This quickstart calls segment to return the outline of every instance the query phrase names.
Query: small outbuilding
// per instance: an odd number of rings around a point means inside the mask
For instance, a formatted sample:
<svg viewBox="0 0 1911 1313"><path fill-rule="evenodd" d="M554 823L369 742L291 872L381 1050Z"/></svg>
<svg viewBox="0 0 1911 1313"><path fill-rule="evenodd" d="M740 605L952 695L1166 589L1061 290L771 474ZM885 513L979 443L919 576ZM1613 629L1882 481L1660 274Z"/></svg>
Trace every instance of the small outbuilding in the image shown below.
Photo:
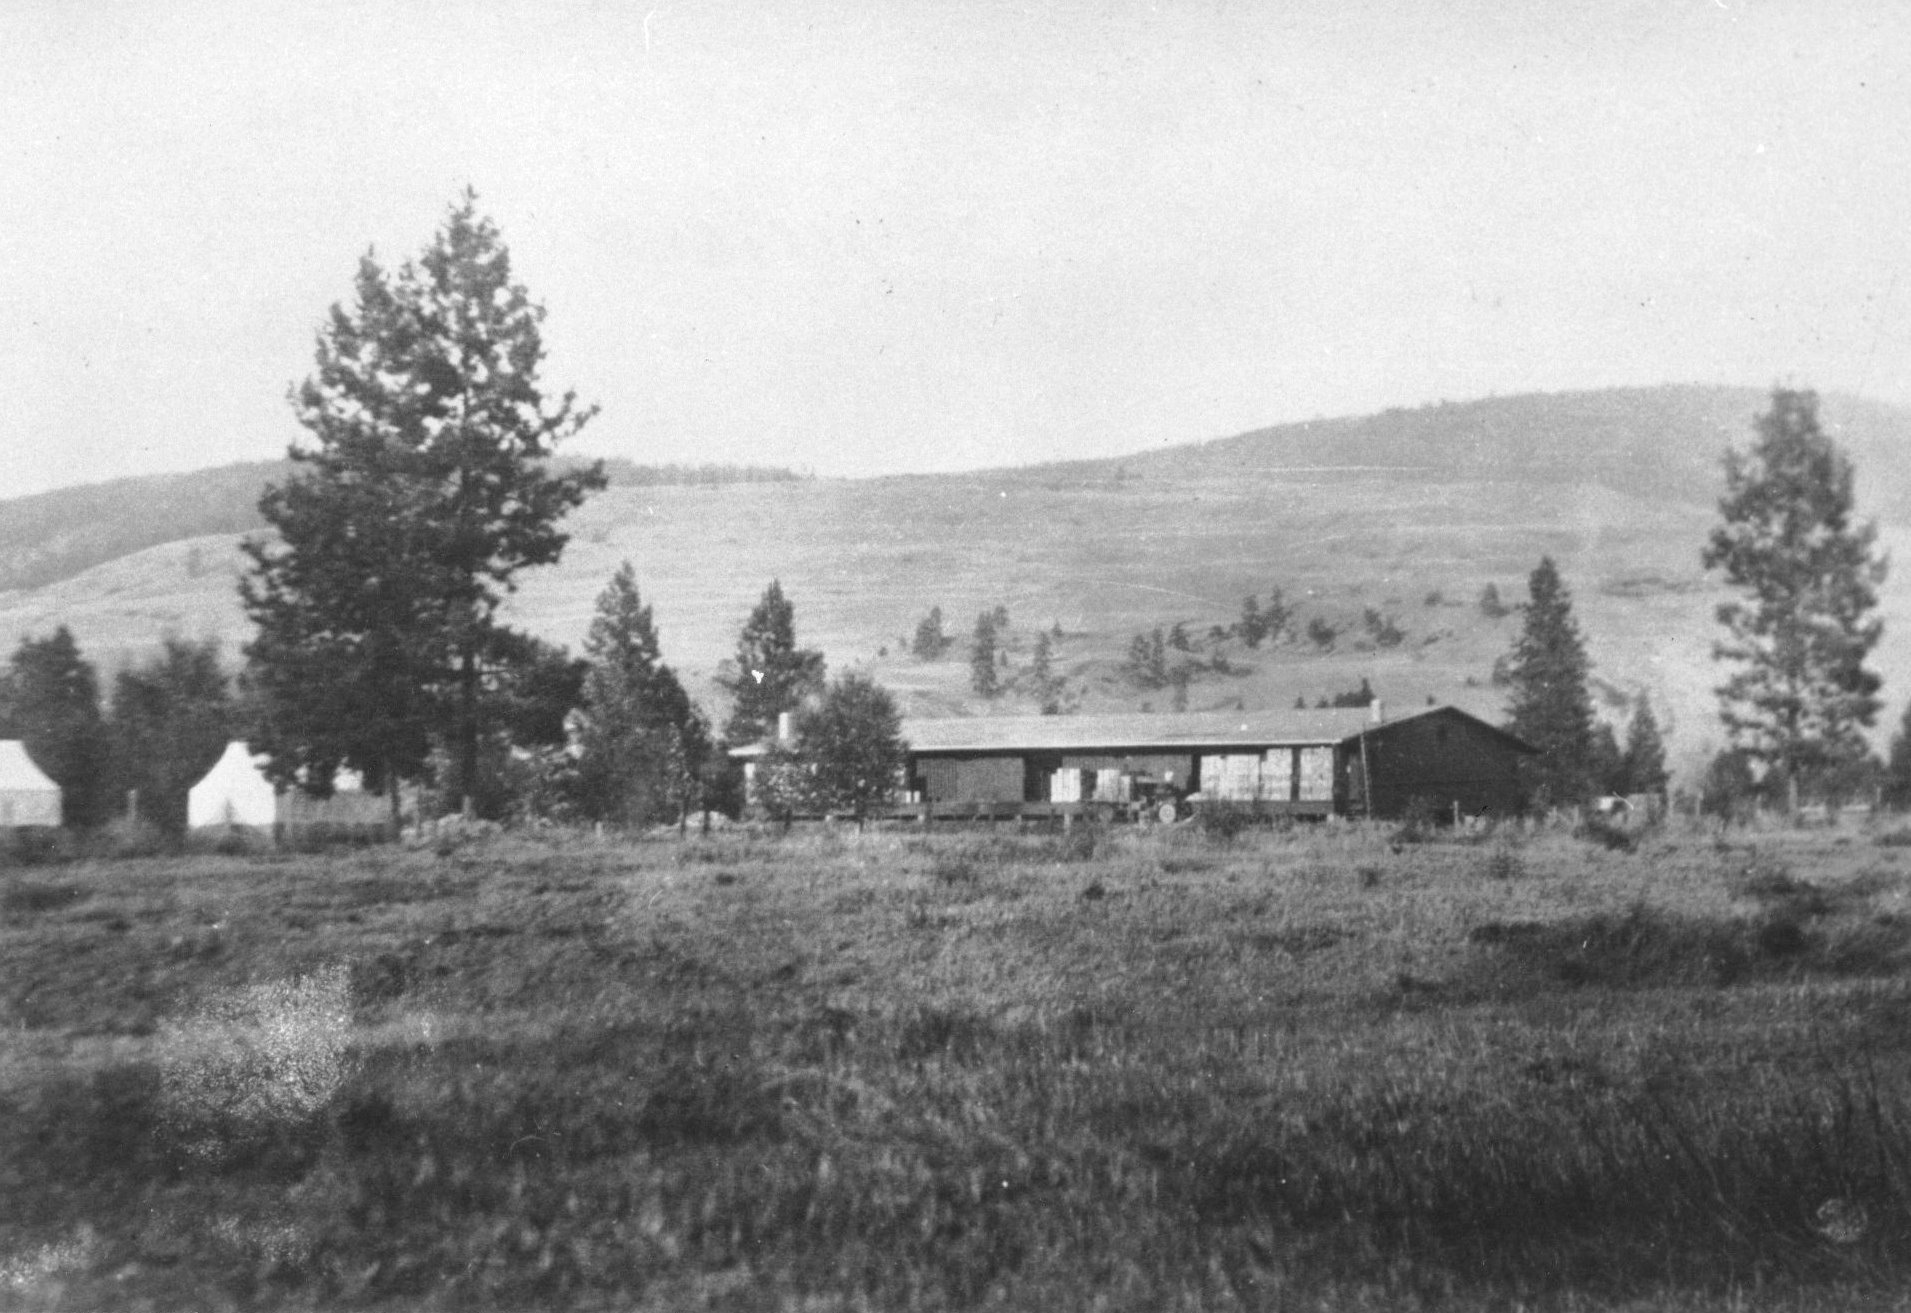
<svg viewBox="0 0 1911 1313"><path fill-rule="evenodd" d="M61 788L35 764L20 740L0 740L0 828L57 827L62 824L63 795Z"/></svg>
<svg viewBox="0 0 1911 1313"><path fill-rule="evenodd" d="M207 775L191 788L188 797L188 825L190 829L243 827L271 830L277 821L277 792L263 770L263 758L254 756L244 742L232 741Z"/></svg>

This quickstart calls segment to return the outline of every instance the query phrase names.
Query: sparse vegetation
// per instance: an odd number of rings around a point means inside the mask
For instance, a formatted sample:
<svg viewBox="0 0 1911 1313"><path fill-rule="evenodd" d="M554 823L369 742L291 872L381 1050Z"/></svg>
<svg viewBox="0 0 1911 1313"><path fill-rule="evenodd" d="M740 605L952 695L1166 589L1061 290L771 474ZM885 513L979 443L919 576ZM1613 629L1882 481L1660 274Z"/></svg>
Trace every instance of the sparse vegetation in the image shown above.
<svg viewBox="0 0 1911 1313"><path fill-rule="evenodd" d="M1886 1303L1911 1275L1898 1237L1911 1218L1911 1049L1895 1022L1910 1006L1911 923L1884 916L1911 888L1878 849L1784 837L1803 882L1759 851L1661 831L1632 853L1594 849L1543 829L1481 847L1438 831L1399 853L1376 828L1247 830L1218 845L1193 828L1081 829L1066 835L815 833L776 843L748 831L681 843L604 846L582 837L500 839L450 852L148 860L5 878L0 950L20 988L8 990L0 1238L9 1298L29 1306L338 1306L450 1301L460 1306L1091 1306L1249 1303L1271 1288L1305 1307L1856 1307ZM74 948L105 933L112 961Z"/></svg>

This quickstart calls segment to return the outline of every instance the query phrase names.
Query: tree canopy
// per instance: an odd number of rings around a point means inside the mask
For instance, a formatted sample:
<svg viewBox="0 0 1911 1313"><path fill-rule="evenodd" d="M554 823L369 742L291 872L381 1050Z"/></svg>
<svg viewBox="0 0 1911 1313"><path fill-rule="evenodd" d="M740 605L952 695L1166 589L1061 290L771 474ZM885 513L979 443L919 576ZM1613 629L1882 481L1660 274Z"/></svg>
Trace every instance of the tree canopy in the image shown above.
<svg viewBox="0 0 1911 1313"><path fill-rule="evenodd" d="M1551 557L1544 557L1529 577L1529 601L1523 613L1523 626L1505 669L1510 690L1508 730L1541 751L1523 765L1528 800L1536 805L1562 805L1583 802L1593 790L1594 719L1587 683L1589 664L1567 590Z"/></svg>
<svg viewBox="0 0 1911 1313"><path fill-rule="evenodd" d="M228 677L221 665L217 640L194 643L170 636L157 654L115 676L110 721L113 781L117 790L138 790L138 816L170 832L183 832L187 824L189 791L219 759L236 726L236 713Z"/></svg>
<svg viewBox="0 0 1911 1313"><path fill-rule="evenodd" d="M797 647L793 607L776 580L772 581L740 630L734 673L719 680L735 700L723 733L730 744L754 743L774 736L780 713L794 711L805 697L822 690L826 665L821 652Z"/></svg>
<svg viewBox="0 0 1911 1313"><path fill-rule="evenodd" d="M625 561L601 594L585 646L588 665L579 724L580 769L587 813L599 819L634 825L681 817L696 800L697 783L710 746L707 725L672 669L663 662L650 606L643 603L632 566Z"/></svg>
<svg viewBox="0 0 1911 1313"><path fill-rule="evenodd" d="M1792 785L1839 778L1869 753L1862 731L1873 724L1881 705L1881 679L1863 664L1883 632L1875 611L1887 564L1875 551L1876 525L1854 519L1853 465L1820 426L1816 393L1778 388L1772 394L1770 410L1756 420L1756 439L1749 453L1730 450L1724 458L1727 490L1702 559L1744 597L1721 605L1716 613L1728 636L1714 646L1715 657L1736 668L1718 689L1722 718L1735 746L1771 775Z"/></svg>
<svg viewBox="0 0 1911 1313"><path fill-rule="evenodd" d="M82 657L71 629L62 624L47 639L25 638L18 644L7 671L0 708L4 710L8 736L20 739L28 755L63 791L63 824L76 828L90 827L107 819L112 806L107 792L108 742L100 707L98 676L93 666Z"/></svg>
<svg viewBox="0 0 1911 1313"><path fill-rule="evenodd" d="M352 305L334 305L317 338L315 372L291 392L292 406L312 445L293 445L294 475L267 491L259 507L277 535L246 544L254 566L241 591L258 636L247 648L249 682L262 711L254 747L265 754L274 780L324 793L339 766L354 767L373 780L419 777L435 744L449 754L453 791L470 795L490 699L515 645L501 641L496 612L522 569L556 562L567 540L558 522L604 479L596 466L560 473L549 464L555 448L591 418L569 392L549 403L540 387L542 309L512 277L509 255L496 229L466 192L420 257L389 271L369 252L360 262Z"/></svg>
<svg viewBox="0 0 1911 1313"><path fill-rule="evenodd" d="M890 799L905 759L898 710L889 693L866 675L850 672L831 682L815 707L804 712L798 723L798 758L808 771L808 785L814 804L827 811L848 811L861 822L870 809Z"/></svg>

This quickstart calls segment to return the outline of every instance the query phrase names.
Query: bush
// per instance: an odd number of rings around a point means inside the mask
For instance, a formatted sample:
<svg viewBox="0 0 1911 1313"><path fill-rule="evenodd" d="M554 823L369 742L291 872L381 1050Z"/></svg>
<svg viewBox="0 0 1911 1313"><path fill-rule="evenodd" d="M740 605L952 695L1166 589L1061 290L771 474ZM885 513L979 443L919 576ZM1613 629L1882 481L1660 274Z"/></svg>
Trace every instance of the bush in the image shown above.
<svg viewBox="0 0 1911 1313"><path fill-rule="evenodd" d="M1574 831L1574 837L1612 851L1632 853L1638 847L1639 835L1596 812L1588 812L1579 822Z"/></svg>
<svg viewBox="0 0 1911 1313"><path fill-rule="evenodd" d="M1219 842L1231 842L1250 829L1261 823L1262 819L1251 804L1221 800L1204 800L1196 805L1194 815L1196 827L1201 834Z"/></svg>

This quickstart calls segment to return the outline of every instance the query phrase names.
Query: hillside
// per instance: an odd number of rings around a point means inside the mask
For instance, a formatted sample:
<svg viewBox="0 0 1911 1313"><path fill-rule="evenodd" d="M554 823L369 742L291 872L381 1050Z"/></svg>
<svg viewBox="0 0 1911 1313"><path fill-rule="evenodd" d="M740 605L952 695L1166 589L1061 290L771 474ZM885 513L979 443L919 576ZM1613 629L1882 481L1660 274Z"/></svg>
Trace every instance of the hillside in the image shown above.
<svg viewBox="0 0 1911 1313"><path fill-rule="evenodd" d="M1495 717L1501 706L1490 672L1517 632L1517 617L1486 618L1475 603L1488 582L1513 602L1542 552L1560 561L1588 639L1599 687L1615 719L1634 692L1656 698L1676 763L1688 768L1718 744L1709 656L1719 591L1698 569L1698 550L1716 512L1719 452L1746 441L1764 398L1757 390L1669 387L1548 397L1503 398L1280 428L1114 460L953 475L683 486L612 486L575 516L573 543L561 566L528 579L512 610L518 622L555 641L580 644L598 591L623 559L633 561L671 658L700 697L715 702L714 676L763 585L778 577L796 604L800 637L824 649L833 667L861 666L895 689L914 714L1033 708L1016 683L1038 630L1062 629L1056 659L1082 709L1170 708L1169 692L1137 688L1120 669L1133 634L1184 622L1205 670L1188 690L1190 708L1282 707L1352 688L1364 677L1395 706L1445 699ZM109 669L169 631L241 642L243 626L232 587L239 534L228 532L150 546L48 586L0 594L0 643L68 622L89 654ZM1901 560L1911 534L1911 415L1833 397L1826 415L1861 465L1861 498ZM1279 589L1296 608L1296 630L1318 618L1343 631L1330 651L1300 639L1251 651L1237 640L1209 643L1208 628L1234 620L1244 596ZM1010 695L986 708L967 694L966 637L977 612L1000 605L1010 612ZM1911 610L1911 578L1887 587L1888 641L1878 656L1894 711L1911 685L1911 650L1895 639ZM957 643L944 660L923 664L904 655L910 632L938 604ZM1370 607L1405 631L1401 644L1383 651L1363 634Z"/></svg>

